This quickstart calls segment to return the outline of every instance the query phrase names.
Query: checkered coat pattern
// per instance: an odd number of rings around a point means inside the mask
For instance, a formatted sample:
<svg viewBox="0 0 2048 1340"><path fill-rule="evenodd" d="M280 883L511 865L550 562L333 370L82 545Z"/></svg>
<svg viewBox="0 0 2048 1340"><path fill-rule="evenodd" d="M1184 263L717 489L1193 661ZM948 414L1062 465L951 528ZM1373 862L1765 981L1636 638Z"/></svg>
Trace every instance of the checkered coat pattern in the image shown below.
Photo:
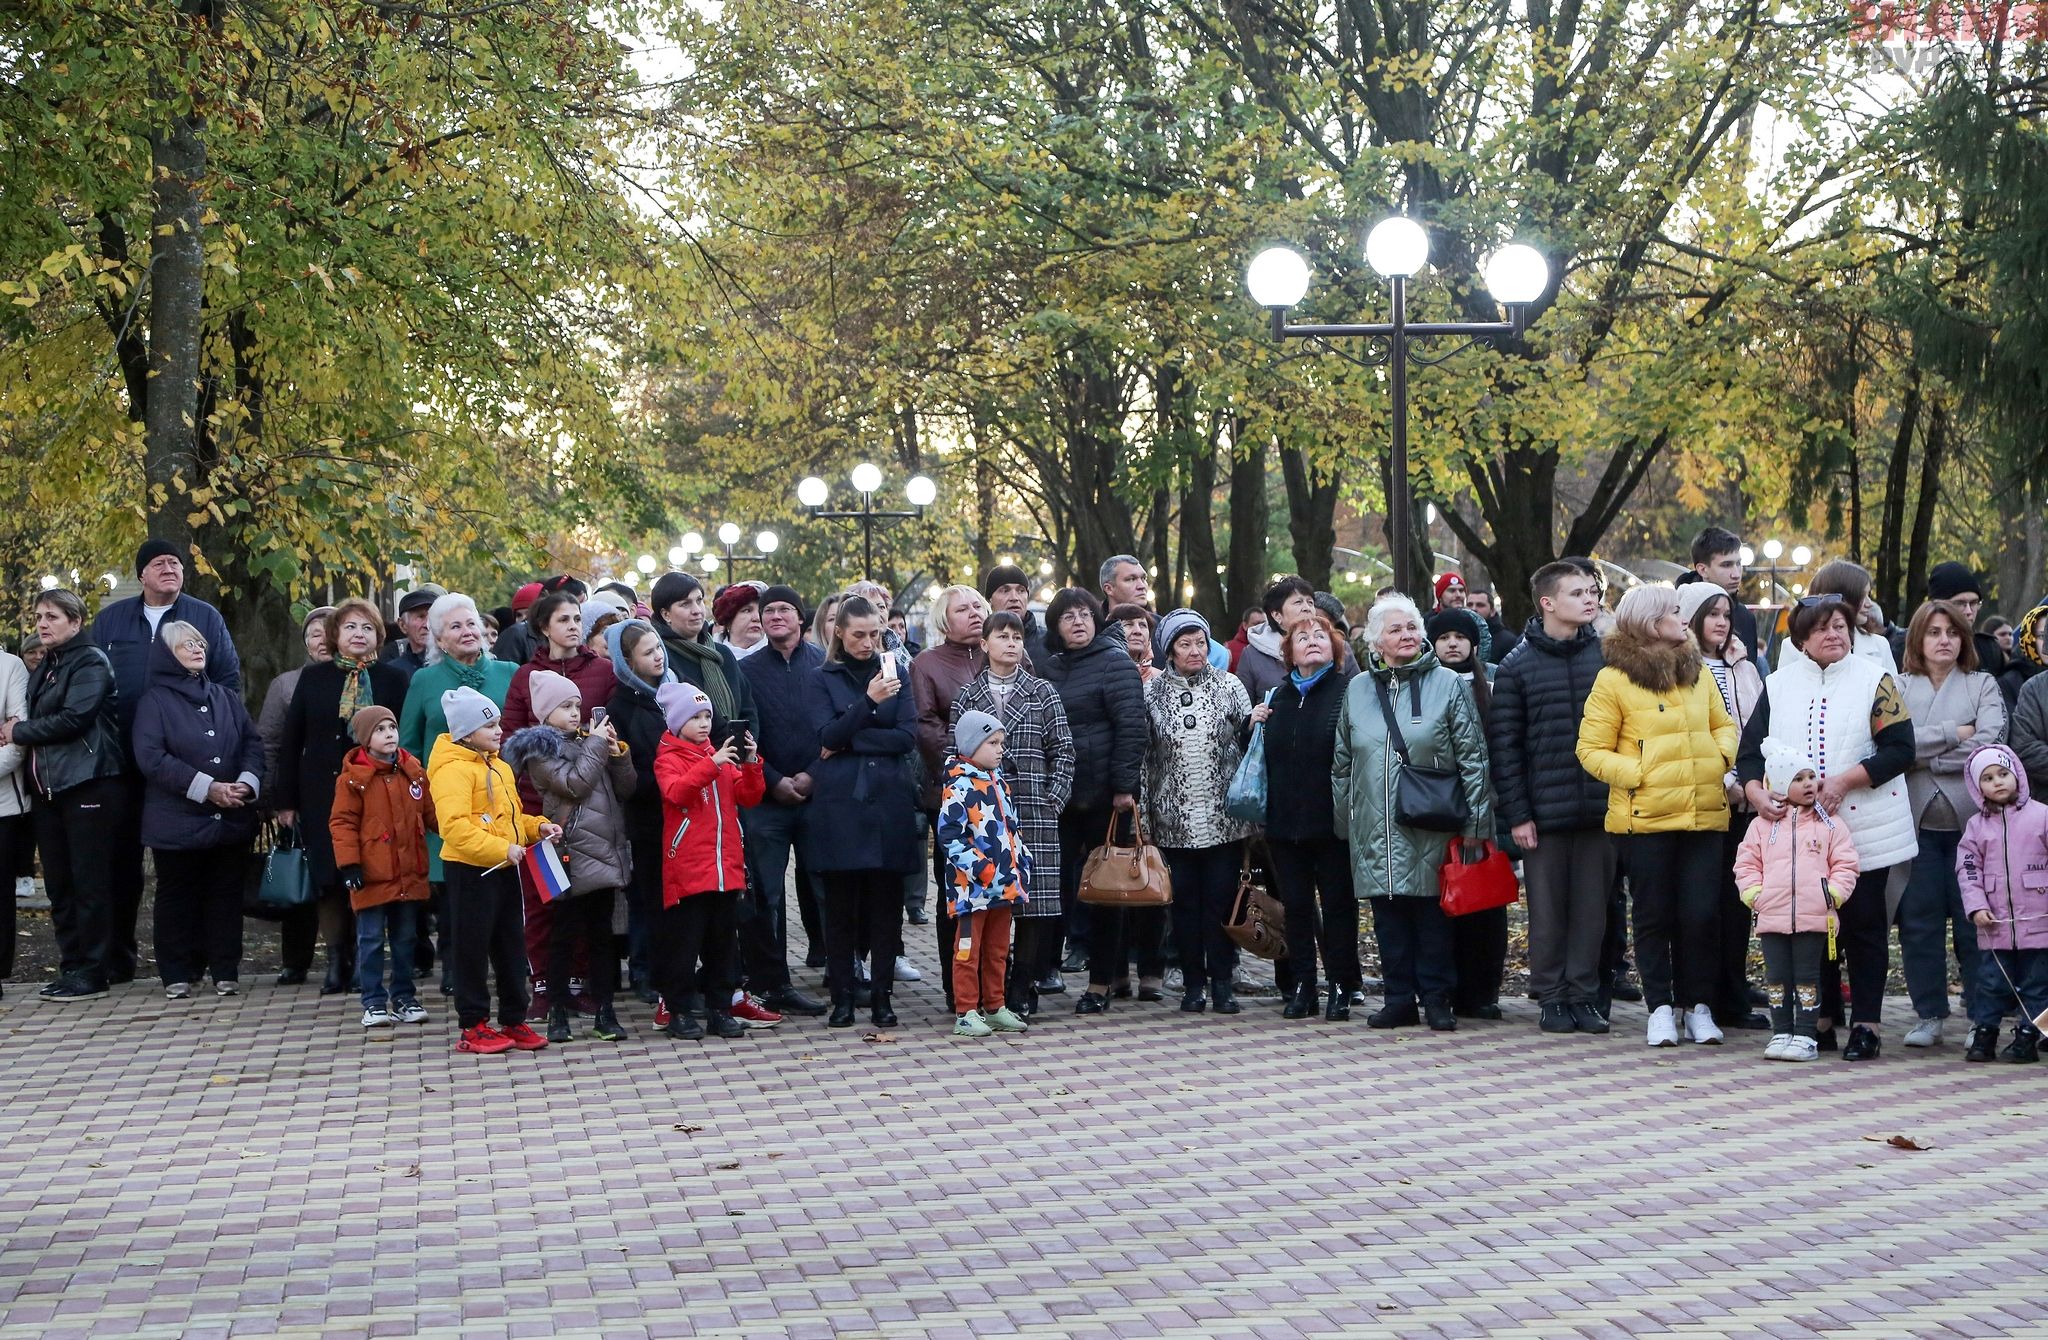
<svg viewBox="0 0 2048 1340"><path fill-rule="evenodd" d="M1030 900L1015 910L1019 918L1055 917L1061 914L1059 816L1073 789L1075 748L1061 701L1050 683L1022 670L1005 709L999 711L985 669L963 686L950 709L949 730L966 711L979 710L999 719L1007 735L1002 769L1019 813L1018 828L1034 860L1027 888Z"/></svg>

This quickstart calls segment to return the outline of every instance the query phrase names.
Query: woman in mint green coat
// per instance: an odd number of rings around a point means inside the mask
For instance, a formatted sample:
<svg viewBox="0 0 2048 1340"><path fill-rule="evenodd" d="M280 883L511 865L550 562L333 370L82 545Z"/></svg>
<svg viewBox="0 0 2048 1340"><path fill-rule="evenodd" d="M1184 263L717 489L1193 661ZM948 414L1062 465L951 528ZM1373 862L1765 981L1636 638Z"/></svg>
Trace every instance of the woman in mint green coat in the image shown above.
<svg viewBox="0 0 2048 1340"><path fill-rule="evenodd" d="M1440 666L1426 641L1421 613L1409 598L1392 594L1373 604L1357 649L1363 672L1352 678L1338 722L1333 775L1335 814L1350 844L1356 893L1371 900L1384 982L1384 1007L1367 1018L1373 1028L1412 1026L1426 1016L1432 1030L1449 1031L1457 1026L1450 1000L1456 984L1451 928L1439 904L1438 875L1454 835L1403 826L1396 817L1396 796L1402 756L1389 737L1383 697L1401 732L1409 759L1418 767L1456 772L1470 812L1461 835L1472 855L1493 826L1488 754L1476 708L1460 676Z"/></svg>

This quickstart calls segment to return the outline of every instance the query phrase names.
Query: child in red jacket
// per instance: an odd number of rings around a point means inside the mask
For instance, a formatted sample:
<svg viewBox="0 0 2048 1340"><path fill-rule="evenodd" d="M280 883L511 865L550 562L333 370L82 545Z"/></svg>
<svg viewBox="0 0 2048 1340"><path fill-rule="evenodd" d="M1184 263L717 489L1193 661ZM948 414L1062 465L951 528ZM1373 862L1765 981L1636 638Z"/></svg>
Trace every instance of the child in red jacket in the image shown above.
<svg viewBox="0 0 2048 1340"><path fill-rule="evenodd" d="M656 925L657 985L673 1010L666 1034L677 1039L702 1039L707 1029L722 1038L739 1038L745 1027L733 1016L730 1002L738 982L736 909L747 878L738 809L757 805L766 793L763 770L750 737L731 739L714 749L710 743L713 705L701 690L684 682L662 685L656 697L668 727L652 765L663 806L662 911ZM701 960L708 1020L701 1024L680 1004L694 988Z"/></svg>

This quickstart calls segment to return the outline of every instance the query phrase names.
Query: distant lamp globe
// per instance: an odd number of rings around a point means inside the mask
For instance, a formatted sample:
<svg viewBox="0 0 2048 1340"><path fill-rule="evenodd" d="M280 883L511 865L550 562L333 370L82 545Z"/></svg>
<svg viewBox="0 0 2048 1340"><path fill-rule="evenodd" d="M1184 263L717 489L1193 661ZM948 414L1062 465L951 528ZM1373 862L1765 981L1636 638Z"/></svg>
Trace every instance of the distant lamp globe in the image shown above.
<svg viewBox="0 0 2048 1340"><path fill-rule="evenodd" d="M728 522L720 526L717 533L719 541L726 545L733 545L737 543L741 534L740 528L734 523Z"/></svg>
<svg viewBox="0 0 2048 1340"><path fill-rule="evenodd" d="M804 507L815 508L824 506L829 495L829 487L822 478L813 476L802 479L797 486L797 494L800 502Z"/></svg>
<svg viewBox="0 0 2048 1340"><path fill-rule="evenodd" d="M1482 272L1488 290L1497 301L1510 306L1524 305L1539 298L1549 282L1549 265L1543 256L1533 248L1524 244L1510 244L1494 252L1484 263Z"/></svg>
<svg viewBox="0 0 2048 1340"><path fill-rule="evenodd" d="M776 533L770 530L764 530L755 536L755 544L758 552L764 555L773 554L779 546L779 538Z"/></svg>
<svg viewBox="0 0 2048 1340"><path fill-rule="evenodd" d="M1366 259L1375 271L1385 278L1407 277L1416 274L1427 264L1429 252L1428 236L1422 226L1414 220L1403 216L1396 216L1379 222L1368 234L1365 245Z"/></svg>
<svg viewBox="0 0 2048 1340"><path fill-rule="evenodd" d="M879 489L882 479L881 470L871 463L863 462L854 467L850 475L850 481L855 489L864 494L872 494Z"/></svg>
<svg viewBox="0 0 2048 1340"><path fill-rule="evenodd" d="M1812 551L1809 546L1801 545L1794 548L1791 555L1793 562L1802 567L1806 566L1812 559Z"/></svg>
<svg viewBox="0 0 2048 1340"><path fill-rule="evenodd" d="M936 494L936 485L931 479L923 475L912 476L905 486L905 497L911 505L922 508L929 505L934 501Z"/></svg>
<svg viewBox="0 0 2048 1340"><path fill-rule="evenodd" d="M652 554L644 553L637 558L635 565L638 571L644 575L652 574L657 566L656 560Z"/></svg>
<svg viewBox="0 0 2048 1340"><path fill-rule="evenodd" d="M1255 256L1247 270L1247 287L1256 304L1269 309L1293 308L1305 296L1310 280L1310 270L1306 260L1297 252L1287 247L1273 247L1262 251Z"/></svg>

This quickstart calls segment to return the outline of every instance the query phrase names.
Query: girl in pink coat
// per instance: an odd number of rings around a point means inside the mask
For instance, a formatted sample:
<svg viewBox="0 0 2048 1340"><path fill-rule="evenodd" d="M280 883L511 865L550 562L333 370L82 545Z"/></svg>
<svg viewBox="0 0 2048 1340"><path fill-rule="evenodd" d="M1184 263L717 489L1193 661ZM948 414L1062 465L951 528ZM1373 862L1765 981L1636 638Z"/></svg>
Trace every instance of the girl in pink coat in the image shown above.
<svg viewBox="0 0 2048 1340"><path fill-rule="evenodd" d="M1766 1060L1811 1061L1818 1055L1815 1022L1820 971L1824 956L1833 955L1837 907L1853 892L1858 876L1858 856L1850 832L1819 807L1819 776L1816 764L1776 741L1765 741L1765 782L1772 793L1786 797L1786 816L1773 823L1759 814L1745 832L1733 866L1740 899L1754 911L1766 968L1765 981L1783 988L1781 998L1772 1008L1773 1035L1765 1050Z"/></svg>
<svg viewBox="0 0 2048 1340"><path fill-rule="evenodd" d="M1957 851L1957 874L1964 910L1976 926L1981 963L1971 1002L1972 1034L1966 1060L1976 1062L1992 1060L2002 1017L2016 1010L2024 1016L2010 1044L1996 1055L2012 1063L2038 1060L2041 1019L2048 1014L2048 805L2032 798L2026 772L2014 750L2003 744L1990 744L1975 750L1964 764L1968 790L1979 811L1969 819Z"/></svg>

